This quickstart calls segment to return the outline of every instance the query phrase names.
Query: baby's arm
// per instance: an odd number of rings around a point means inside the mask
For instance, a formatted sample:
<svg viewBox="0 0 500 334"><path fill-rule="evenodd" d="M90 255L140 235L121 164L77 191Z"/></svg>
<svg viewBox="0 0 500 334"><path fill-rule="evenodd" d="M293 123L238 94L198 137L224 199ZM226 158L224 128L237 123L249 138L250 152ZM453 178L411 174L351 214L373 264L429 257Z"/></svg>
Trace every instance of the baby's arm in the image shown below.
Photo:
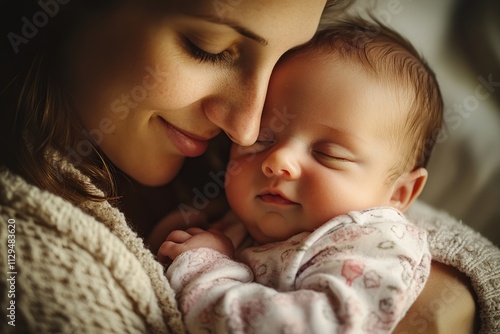
<svg viewBox="0 0 500 334"><path fill-rule="evenodd" d="M333 229L330 224L309 235L305 233L292 238L287 242L250 249L244 252L248 264L252 267L256 282L267 283L269 287L253 282L252 273L248 267L210 249L204 248L186 252L179 256L168 270L167 275L176 293L189 330L195 332L207 329L222 333L230 332L253 333L296 331L315 333L331 332L358 333L389 333L411 304L422 287L428 274L430 258L426 247L425 236L406 223L386 221L385 217L360 225L348 216L348 221Z"/></svg>

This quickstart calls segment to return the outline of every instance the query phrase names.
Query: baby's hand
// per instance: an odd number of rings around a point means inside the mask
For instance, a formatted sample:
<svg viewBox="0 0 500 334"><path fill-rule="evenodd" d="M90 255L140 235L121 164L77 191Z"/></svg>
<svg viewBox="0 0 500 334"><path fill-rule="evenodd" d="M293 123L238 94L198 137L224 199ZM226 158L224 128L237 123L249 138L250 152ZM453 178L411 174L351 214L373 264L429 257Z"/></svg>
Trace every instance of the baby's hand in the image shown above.
<svg viewBox="0 0 500 334"><path fill-rule="evenodd" d="M171 260L173 260L183 252L194 249L204 247L213 249L222 253L232 258L234 254L234 248L231 240L219 231L210 229L211 230L204 230L200 228L190 228L186 230L177 230L170 233L163 244L160 247L157 255L160 262L167 263Z"/></svg>
<svg viewBox="0 0 500 334"><path fill-rule="evenodd" d="M150 248L153 252L157 252L162 243L165 241L165 237L174 230L187 228L188 224L193 227L201 227L206 224L207 220L206 216L202 213L200 213L191 218L189 222L186 221L180 211L177 210L170 213L163 218L154 228L150 235L146 240L146 243Z"/></svg>

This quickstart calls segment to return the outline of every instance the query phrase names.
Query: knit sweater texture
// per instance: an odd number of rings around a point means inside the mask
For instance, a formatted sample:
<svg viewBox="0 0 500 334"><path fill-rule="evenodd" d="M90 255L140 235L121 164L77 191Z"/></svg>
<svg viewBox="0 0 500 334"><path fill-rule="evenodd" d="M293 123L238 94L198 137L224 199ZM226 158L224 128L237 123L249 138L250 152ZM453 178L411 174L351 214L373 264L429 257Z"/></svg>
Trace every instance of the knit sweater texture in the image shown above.
<svg viewBox="0 0 500 334"><path fill-rule="evenodd" d="M0 280L0 307L4 314L0 326L0 333L185 333L181 316L176 303L174 293L165 277L163 268L128 224L123 214L107 202L86 202L78 207L60 197L29 184L20 177L5 170L0 170L0 271L14 280ZM90 184L89 180L69 164L62 162L62 171L72 173L82 181ZM7 261L9 250L14 250L15 262ZM14 235L15 242L8 246L9 235ZM7 310L13 302L15 306L14 312ZM5 315L15 314L14 322ZM14 295L7 293L15 289Z"/></svg>
<svg viewBox="0 0 500 334"><path fill-rule="evenodd" d="M0 323L0 333L181 333L185 331L174 293L165 277L163 268L128 224L123 214L107 202L88 202L76 206L60 197L29 184L22 178L5 169L0 169L0 269L7 278L0 280L0 308L4 314ZM457 268L469 277L478 300L481 326L480 334L500 333L500 250L476 232L443 212L439 212L421 203L416 203L408 213L410 219L429 232L429 242L433 259ZM88 178L71 165L63 161L59 161L64 172L71 173L92 187ZM96 194L101 191L93 187Z"/></svg>

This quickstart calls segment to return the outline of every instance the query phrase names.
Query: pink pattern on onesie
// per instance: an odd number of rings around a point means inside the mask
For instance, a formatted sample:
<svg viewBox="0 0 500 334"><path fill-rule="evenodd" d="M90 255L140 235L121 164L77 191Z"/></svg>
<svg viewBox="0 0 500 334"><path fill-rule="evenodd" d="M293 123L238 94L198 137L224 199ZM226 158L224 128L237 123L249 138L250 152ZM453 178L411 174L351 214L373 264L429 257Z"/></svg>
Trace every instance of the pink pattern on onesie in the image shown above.
<svg viewBox="0 0 500 334"><path fill-rule="evenodd" d="M347 285L352 287L352 282L358 277L362 275L365 267L365 264L362 262L350 259L344 261L342 268L341 274L345 277Z"/></svg>

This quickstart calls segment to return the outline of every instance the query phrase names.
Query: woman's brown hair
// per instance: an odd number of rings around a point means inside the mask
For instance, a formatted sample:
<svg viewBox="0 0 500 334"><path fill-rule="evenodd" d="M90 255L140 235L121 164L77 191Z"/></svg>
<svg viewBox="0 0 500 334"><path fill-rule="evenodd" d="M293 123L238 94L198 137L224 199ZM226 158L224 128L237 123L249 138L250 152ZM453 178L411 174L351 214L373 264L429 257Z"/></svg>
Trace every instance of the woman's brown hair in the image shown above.
<svg viewBox="0 0 500 334"><path fill-rule="evenodd" d="M0 166L4 166L23 177L31 183L41 188L58 194L75 203L87 200L105 200L114 195L114 183L106 161L81 130L78 123L71 113L73 109L71 98L65 78L65 49L79 25L83 24L83 18L104 10L112 1L55 1L25 2L10 7L3 18L7 29L5 44L2 52L0 90ZM92 152L78 157L76 167L108 195L103 196L94 192L73 176L60 170L59 164L54 164L58 151L59 157L68 157L72 151L79 143L87 143Z"/></svg>

